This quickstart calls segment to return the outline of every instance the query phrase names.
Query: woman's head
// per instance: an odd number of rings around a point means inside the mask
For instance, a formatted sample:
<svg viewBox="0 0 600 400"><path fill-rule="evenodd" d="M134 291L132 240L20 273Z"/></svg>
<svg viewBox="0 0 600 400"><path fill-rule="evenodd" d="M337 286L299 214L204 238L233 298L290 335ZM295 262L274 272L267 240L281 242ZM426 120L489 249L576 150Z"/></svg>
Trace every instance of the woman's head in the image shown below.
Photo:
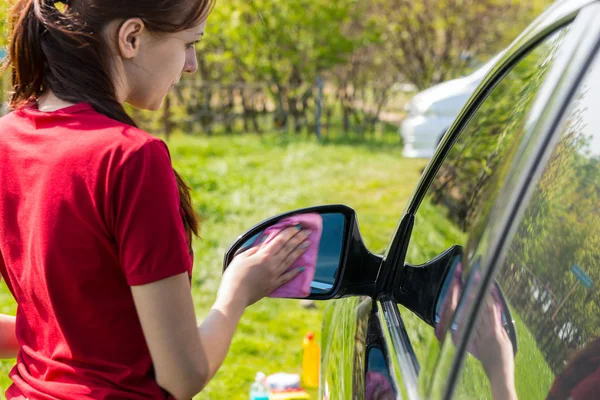
<svg viewBox="0 0 600 400"><path fill-rule="evenodd" d="M11 69L13 91L10 106L15 109L37 101L44 93L51 92L60 99L69 103L85 102L112 119L135 126L134 122L122 106L125 101L138 108L155 110L159 108L166 94L185 72L194 72L197 67L193 44L202 36L207 18L214 0L61 0L59 7L56 0L12 0L13 5L9 16L11 28L8 65ZM198 233L198 221L191 204L189 189L179 175L175 172L180 193L182 217L191 246L191 236Z"/></svg>
<svg viewBox="0 0 600 400"><path fill-rule="evenodd" d="M163 98L182 73L195 71L196 65L193 43L200 39L212 4L211 0L64 0L65 6L57 7L54 0L16 0L11 11L12 32L9 53L9 61L13 69L14 94L10 105L14 108L35 100L46 90L50 90L61 99L70 102L89 102L102 112L103 106L95 103L127 102L138 108L149 109L159 108Z"/></svg>
<svg viewBox="0 0 600 400"><path fill-rule="evenodd" d="M149 31L141 18L133 18L123 22L115 21L107 27L105 35L111 38L107 40L110 47L112 63L112 72L117 98L121 101L143 109L155 110L159 108L166 94L180 79L183 73L194 73L197 69L197 61L194 45L203 35L205 23L198 24L182 31L173 33L158 33Z"/></svg>

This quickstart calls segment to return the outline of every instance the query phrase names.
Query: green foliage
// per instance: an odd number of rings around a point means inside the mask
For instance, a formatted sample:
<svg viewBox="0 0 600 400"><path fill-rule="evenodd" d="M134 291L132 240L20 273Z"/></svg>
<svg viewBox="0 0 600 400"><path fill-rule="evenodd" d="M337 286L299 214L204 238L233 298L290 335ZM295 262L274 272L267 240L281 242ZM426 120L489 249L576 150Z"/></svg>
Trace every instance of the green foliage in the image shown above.
<svg viewBox="0 0 600 400"><path fill-rule="evenodd" d="M312 124L307 112L314 116L315 108L314 100L317 77L324 77L328 80L325 96L327 112L331 112L338 101L344 113L344 129L348 131L352 118L355 126L367 126L378 117L391 96L394 83L407 80L422 89L465 72L473 65L469 57L482 61L499 51L518 35L551 1L537 0L525 3L519 0L488 0L478 1L446 0L377 0L373 2L311 0L284 2L273 0L231 0L218 4L209 20L208 34L199 48L201 81L222 83L253 82L265 84L281 125L287 125L289 115L295 119L297 131ZM359 113L369 110L363 119Z"/></svg>
<svg viewBox="0 0 600 400"><path fill-rule="evenodd" d="M201 74L202 80L236 81L268 83L279 107L283 109L285 101L297 100L315 85L317 75L339 64L343 64L358 45L358 40L344 35L341 28L360 10L355 0L325 1L305 0L286 2L271 0L231 0L225 5L218 5L209 19L208 33L198 52L207 65Z"/></svg>
<svg viewBox="0 0 600 400"><path fill-rule="evenodd" d="M0 5L0 48L6 46L8 38L8 31L7 33L8 25L8 9L9 5L7 0Z"/></svg>
<svg viewBox="0 0 600 400"><path fill-rule="evenodd" d="M288 126L288 117L294 118L296 131L313 128L317 77L324 77L327 83L325 93L325 113L332 113L338 102L344 112L344 129L349 132L350 120L363 131L376 120L392 95L392 87L399 81L411 82L420 88L460 75L472 65L463 56L468 55L482 61L508 44L535 16L549 4L551 0L484 0L474 1L452 0L377 0L370 2L351 0L303 0L282 2L275 0L228 0L217 4L209 19L206 36L198 47L200 74L186 79L196 83L225 85L252 83L262 84L269 95L269 111L276 109L277 126ZM186 90L179 107L187 116L209 112L202 117L211 121L222 118L216 115L214 108L226 109L229 101L237 96L232 89L229 94L211 97L212 89ZM0 3L0 29L5 22L8 2ZM6 35L0 34L0 47L6 43Z"/></svg>
<svg viewBox="0 0 600 400"><path fill-rule="evenodd" d="M373 7L383 29L383 52L400 74L419 88L424 89L434 84L457 76L469 69L468 57L473 57L477 60L484 61L506 46L544 9L553 2L549 0L532 0L525 2L518 0L479 0L475 1L453 0L375 0Z"/></svg>

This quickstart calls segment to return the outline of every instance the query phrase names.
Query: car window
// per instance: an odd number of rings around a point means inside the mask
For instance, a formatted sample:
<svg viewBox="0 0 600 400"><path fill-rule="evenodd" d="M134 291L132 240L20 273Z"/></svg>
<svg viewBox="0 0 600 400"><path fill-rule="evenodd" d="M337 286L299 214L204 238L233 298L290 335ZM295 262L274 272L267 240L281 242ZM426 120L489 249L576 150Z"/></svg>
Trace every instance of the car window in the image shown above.
<svg viewBox="0 0 600 400"><path fill-rule="evenodd" d="M496 279L506 301L504 305L495 305L493 294L489 294L476 324L463 371L455 393L457 398L475 398L564 399L597 398L600 379L600 294L598 290L600 279L600 130L600 112L600 58L597 58L588 71L567 112L564 125L560 129L560 138L553 150L520 220ZM516 356L511 342L503 329L497 329L502 321L498 318L501 307L508 307L518 339Z"/></svg>
<svg viewBox="0 0 600 400"><path fill-rule="evenodd" d="M416 214L414 227L407 253L406 263L413 265L424 264L454 245L466 247L469 242L481 235L478 222L487 218L500 187L508 172L520 143L524 140L527 115L562 42L568 28L564 28L541 43L517 63L497 84L463 130L432 182ZM419 376L420 393L425 395L437 364L440 348L438 338L442 339L452 332L452 326L447 324L434 330L411 313L400 306L400 310L421 368ZM457 301L449 301L444 304L453 314ZM444 317L444 321L451 321L454 315Z"/></svg>
<svg viewBox="0 0 600 400"><path fill-rule="evenodd" d="M390 370L386 353L386 349L382 339L382 334L378 319L373 318L370 322L369 334L367 340L366 363L366 369L364 377L364 398L370 400L395 400L397 397L397 391L390 373ZM355 397L362 398L361 396L355 396ZM358 392L353 393L358 394Z"/></svg>

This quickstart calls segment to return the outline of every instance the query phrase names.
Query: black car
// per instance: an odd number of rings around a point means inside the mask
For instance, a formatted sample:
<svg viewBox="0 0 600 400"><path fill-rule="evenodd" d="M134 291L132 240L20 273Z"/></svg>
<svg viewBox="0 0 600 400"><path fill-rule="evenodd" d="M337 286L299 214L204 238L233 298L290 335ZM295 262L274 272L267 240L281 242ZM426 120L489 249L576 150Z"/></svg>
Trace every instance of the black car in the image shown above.
<svg viewBox="0 0 600 400"><path fill-rule="evenodd" d="M291 215L318 214L322 217L322 235L310 299L330 300L323 319L320 399L477 399L600 398L600 80L600 0L573 0L556 2L515 41L483 81L443 139L424 172L383 255L371 254L362 242L354 210L339 204L299 210L265 221L241 236L225 256L226 267L233 255L265 229Z"/></svg>

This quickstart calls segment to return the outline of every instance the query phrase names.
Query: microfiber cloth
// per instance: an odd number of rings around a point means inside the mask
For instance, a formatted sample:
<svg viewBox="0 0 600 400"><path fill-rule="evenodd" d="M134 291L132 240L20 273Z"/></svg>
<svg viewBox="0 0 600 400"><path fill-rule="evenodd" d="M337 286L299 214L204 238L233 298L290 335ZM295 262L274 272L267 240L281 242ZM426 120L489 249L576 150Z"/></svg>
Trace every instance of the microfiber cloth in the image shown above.
<svg viewBox="0 0 600 400"><path fill-rule="evenodd" d="M307 297L310 293L310 285L313 280L315 273L320 241L322 233L322 218L319 214L314 213L300 214L285 218L280 221L276 224L266 229L257 239L252 245L267 244L277 236L280 232L289 227L300 225L303 230L310 229L311 233L307 239L310 241L310 245L307 249L292 265L288 270L304 267L302 272L290 281L276 289L268 297L285 298L302 298Z"/></svg>
<svg viewBox="0 0 600 400"><path fill-rule="evenodd" d="M380 398L392 398L394 393L390 381L384 375L378 372L374 371L370 371L366 373L365 384L365 400L374 400Z"/></svg>

